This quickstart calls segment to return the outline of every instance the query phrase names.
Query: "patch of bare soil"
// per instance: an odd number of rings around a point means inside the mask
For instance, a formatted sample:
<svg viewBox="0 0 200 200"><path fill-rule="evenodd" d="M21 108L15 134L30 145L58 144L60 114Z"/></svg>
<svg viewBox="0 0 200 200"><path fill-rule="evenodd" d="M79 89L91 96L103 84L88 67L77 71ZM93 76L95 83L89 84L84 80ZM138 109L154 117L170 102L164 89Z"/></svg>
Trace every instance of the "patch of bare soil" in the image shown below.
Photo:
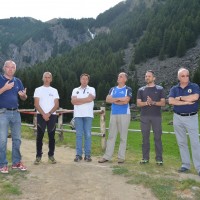
<svg viewBox="0 0 200 200"><path fill-rule="evenodd" d="M66 200L139 200L151 199L152 200L156 199L151 192L151 191L141 186L126 184L127 179L124 177L112 174L112 163L99 164L96 157L92 157L93 161L90 163L83 161L76 163L73 161L75 153L75 150L65 147L56 147L55 156L58 164L48 164L48 146L44 143L43 152L44 152L42 162L39 166L33 164L35 157L35 141L33 141L22 139L21 152L23 156L23 162L28 168L28 172L25 179L22 179L19 184L23 195L13 197L16 200ZM8 145L8 149L11 150L11 141L9 138Z"/></svg>

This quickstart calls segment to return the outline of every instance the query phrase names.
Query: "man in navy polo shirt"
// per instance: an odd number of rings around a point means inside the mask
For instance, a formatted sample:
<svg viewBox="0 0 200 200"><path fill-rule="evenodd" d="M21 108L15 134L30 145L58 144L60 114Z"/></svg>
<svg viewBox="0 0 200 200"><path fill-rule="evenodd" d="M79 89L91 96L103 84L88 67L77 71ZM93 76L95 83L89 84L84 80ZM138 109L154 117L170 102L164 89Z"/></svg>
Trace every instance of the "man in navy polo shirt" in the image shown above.
<svg viewBox="0 0 200 200"><path fill-rule="evenodd" d="M173 123L177 141L179 148L182 161L182 167L177 171L182 172L187 172L190 168L190 153L189 153L187 137L186 132L188 132L190 139L191 146L192 152L192 157L194 165L200 177L200 146L199 137L198 114L198 102L200 90L198 85L189 81L189 71L184 68L180 68L178 71L179 84L171 88L169 96L169 104L174 105L173 111L174 111Z"/></svg>
<svg viewBox="0 0 200 200"><path fill-rule="evenodd" d="M20 114L18 111L18 96L22 100L26 100L27 98L26 92L20 79L14 77L16 70L16 65L13 61L9 60L5 62L3 67L4 75L0 75L0 173L8 173L8 162L6 158L6 151L7 141L8 129L10 126L12 138L12 169L18 169L24 171L26 170L26 168L21 161L20 147L21 143L21 119Z"/></svg>

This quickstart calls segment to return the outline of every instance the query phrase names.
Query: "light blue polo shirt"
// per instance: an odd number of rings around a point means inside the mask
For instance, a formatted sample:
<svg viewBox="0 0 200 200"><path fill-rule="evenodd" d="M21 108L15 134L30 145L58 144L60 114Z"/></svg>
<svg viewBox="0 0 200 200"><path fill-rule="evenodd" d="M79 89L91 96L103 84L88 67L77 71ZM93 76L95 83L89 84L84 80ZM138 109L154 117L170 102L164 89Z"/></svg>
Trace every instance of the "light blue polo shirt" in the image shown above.
<svg viewBox="0 0 200 200"><path fill-rule="evenodd" d="M126 97L127 96L131 98L132 98L132 89L129 87L125 85L124 87L120 88L117 86L110 89L109 94L110 95L114 98ZM111 114L115 115L122 114L130 114L130 108L129 103L123 105L119 105L112 103L111 108Z"/></svg>

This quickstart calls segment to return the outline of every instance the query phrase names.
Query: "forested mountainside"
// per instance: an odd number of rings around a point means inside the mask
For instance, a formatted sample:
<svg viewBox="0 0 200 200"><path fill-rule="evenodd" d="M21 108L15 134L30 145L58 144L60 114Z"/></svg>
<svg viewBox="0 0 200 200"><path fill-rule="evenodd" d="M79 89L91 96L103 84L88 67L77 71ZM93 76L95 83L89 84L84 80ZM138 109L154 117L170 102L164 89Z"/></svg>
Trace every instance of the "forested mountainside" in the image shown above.
<svg viewBox="0 0 200 200"><path fill-rule="evenodd" d="M54 19L45 23L29 18L20 18L8 19L5 24L9 24L9 20L15 20L19 23L23 21L27 31L21 31L21 30L9 32L9 28L14 26L2 25L2 20L0 20L0 28L1 60L5 60L8 57L12 58L18 63L23 63L23 68L19 70L17 75L22 79L30 97L32 97L35 87L41 85L41 78L44 71L51 71L54 77L53 86L58 89L60 96L60 103L61 107L68 108L72 107L70 100L72 89L79 85L79 75L84 72L91 74L91 79L90 84L96 88L98 100L104 100L111 86L115 85L117 76L120 71L126 71L130 77L127 85L131 86L134 92L135 97L138 85L143 84L142 81L145 70L152 66L158 75L158 82L168 89L173 84L177 81L176 78L177 69L181 66L186 65L192 72L195 70L194 78L197 82L198 64L198 39L200 32L200 0L127 0L120 3L114 7L101 14L95 19L83 19L79 20L69 19ZM29 98L22 106L28 108L33 107L33 99ZM170 77L164 75L159 81L159 74L164 73L170 66ZM4 29L7 26L6 32L10 41L6 39L6 35ZM171 63L167 61L175 58L176 62ZM152 59L157 61L154 66ZM196 53L191 53L192 48ZM20 56L21 61L17 60ZM40 47L44 48L40 51ZM158 66L162 63L162 67Z"/></svg>
<svg viewBox="0 0 200 200"><path fill-rule="evenodd" d="M11 18L9 19L4 19L0 20L0 64L5 58L9 57L16 61L16 62L19 67L32 66L37 63L45 61L52 57L63 54L65 52L69 51L75 47L91 40L91 37L88 31L88 24L95 19L84 19L80 20L70 19L55 19L45 23L31 18Z"/></svg>

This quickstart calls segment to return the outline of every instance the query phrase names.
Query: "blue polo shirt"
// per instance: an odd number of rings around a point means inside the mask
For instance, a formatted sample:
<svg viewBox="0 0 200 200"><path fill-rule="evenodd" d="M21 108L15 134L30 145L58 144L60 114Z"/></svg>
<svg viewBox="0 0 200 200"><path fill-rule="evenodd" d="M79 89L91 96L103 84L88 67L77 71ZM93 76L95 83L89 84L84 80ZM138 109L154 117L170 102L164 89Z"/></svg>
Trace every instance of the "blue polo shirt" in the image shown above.
<svg viewBox="0 0 200 200"><path fill-rule="evenodd" d="M175 98L181 96L187 96L193 94L200 94L200 90L199 86L195 83L193 83L189 82L187 86L185 88L181 88L180 85L181 84L178 84L170 89L169 97L171 97ZM186 113L197 112L198 110L198 102L197 100L194 104L190 105L174 105L174 109L173 107L174 112L179 113Z"/></svg>
<svg viewBox="0 0 200 200"><path fill-rule="evenodd" d="M11 89L6 91L1 94L0 95L0 108L18 108L18 92L22 90L24 90L23 84L22 84L21 80L15 77L13 77L13 79L9 81L12 82L14 82L14 87ZM0 75L0 88L2 88L9 79L2 75Z"/></svg>
<svg viewBox="0 0 200 200"><path fill-rule="evenodd" d="M131 87L125 86L122 88L120 88L116 86L116 87L111 88L109 92L109 96L110 94L113 98L117 98L129 96L131 99L132 97L132 89L130 88ZM112 103L111 110L111 114L115 115L116 114L130 114L130 110L129 103L128 104L120 105L119 105Z"/></svg>

